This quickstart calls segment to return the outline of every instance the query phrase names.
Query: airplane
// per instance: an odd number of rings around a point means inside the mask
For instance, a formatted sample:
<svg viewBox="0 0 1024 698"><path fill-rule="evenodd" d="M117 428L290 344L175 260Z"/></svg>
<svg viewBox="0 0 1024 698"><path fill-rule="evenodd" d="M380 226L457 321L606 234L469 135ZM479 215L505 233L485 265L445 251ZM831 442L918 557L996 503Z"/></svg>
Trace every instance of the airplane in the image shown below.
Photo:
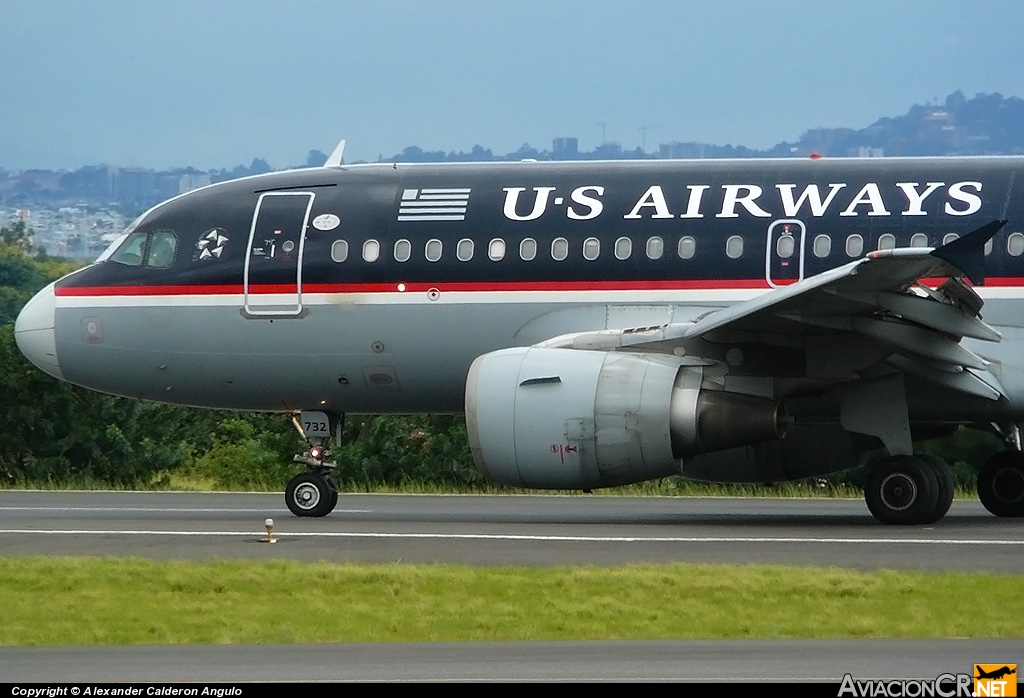
<svg viewBox="0 0 1024 698"><path fill-rule="evenodd" d="M161 203L137 218L96 262L45 287L23 308L14 327L19 348L36 366L59 379L115 395L198 407L290 413L308 445L296 458L307 467L287 483L285 502L297 516L326 516L337 503L333 455L345 413L465 413L473 460L490 480L519 487L586 491L676 475L703 481L765 483L819 476L864 464L875 454L864 491L867 508L885 524L929 525L946 515L954 494L949 466L914 450L913 440L948 434L961 425L994 431L1007 448L978 467L979 499L997 517L1022 517L1024 512L1024 157L827 158L343 165L339 146L323 167L278 172L209 185Z"/></svg>
<svg viewBox="0 0 1024 698"><path fill-rule="evenodd" d="M977 675L973 678L980 679L1000 679L1006 676L1011 675L1016 673L1016 668L1011 668L1008 666L1004 666L998 669L988 672L981 669L980 665L976 665Z"/></svg>

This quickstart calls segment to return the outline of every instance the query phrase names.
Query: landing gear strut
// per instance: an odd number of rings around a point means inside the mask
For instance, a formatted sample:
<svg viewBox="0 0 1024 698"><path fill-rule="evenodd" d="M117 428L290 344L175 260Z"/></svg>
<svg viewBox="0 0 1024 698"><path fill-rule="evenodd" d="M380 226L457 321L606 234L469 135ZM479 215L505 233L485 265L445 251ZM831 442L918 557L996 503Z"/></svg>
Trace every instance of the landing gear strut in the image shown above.
<svg viewBox="0 0 1024 698"><path fill-rule="evenodd" d="M918 455L897 455L886 458L875 465L872 469L865 487L865 499L870 512L882 523L918 525L935 523L949 510L953 497L953 482L949 468L943 463L928 456Z"/></svg>
<svg viewBox="0 0 1024 698"><path fill-rule="evenodd" d="M292 420L300 434L307 440L308 446L303 453L294 457L294 461L306 464L308 470L295 476L288 482L285 493L286 505L293 514L300 517L322 517L334 510L338 500L338 490L330 475L331 471L337 464L332 460L330 448L330 434L334 425L336 433L340 435L343 416L339 416L332 419L322 412L308 412L302 412L298 420L293 416Z"/></svg>

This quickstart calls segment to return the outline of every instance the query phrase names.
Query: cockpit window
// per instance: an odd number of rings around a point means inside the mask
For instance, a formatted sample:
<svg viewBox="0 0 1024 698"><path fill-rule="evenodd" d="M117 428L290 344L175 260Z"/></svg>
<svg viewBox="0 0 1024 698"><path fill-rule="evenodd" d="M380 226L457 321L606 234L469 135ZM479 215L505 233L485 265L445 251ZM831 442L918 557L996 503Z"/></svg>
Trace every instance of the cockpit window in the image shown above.
<svg viewBox="0 0 1024 698"><path fill-rule="evenodd" d="M97 263L105 261L110 258L113 254L122 244L128 238L128 233L123 233L110 243L104 251L99 255L95 261Z"/></svg>
<svg viewBox="0 0 1024 698"><path fill-rule="evenodd" d="M173 232L164 230L160 230L153 233L146 262L146 266L152 268L165 268L170 266L174 260L177 246L177 238Z"/></svg>
<svg viewBox="0 0 1024 698"><path fill-rule="evenodd" d="M111 258L115 251L119 249L124 241L133 233L145 217L147 213L143 213L131 222L124 230L99 256L96 260L97 263L105 261Z"/></svg>
<svg viewBox="0 0 1024 698"><path fill-rule="evenodd" d="M146 243L149 236L147 232L132 232L111 257L111 261L130 266L141 266L146 247Z"/></svg>

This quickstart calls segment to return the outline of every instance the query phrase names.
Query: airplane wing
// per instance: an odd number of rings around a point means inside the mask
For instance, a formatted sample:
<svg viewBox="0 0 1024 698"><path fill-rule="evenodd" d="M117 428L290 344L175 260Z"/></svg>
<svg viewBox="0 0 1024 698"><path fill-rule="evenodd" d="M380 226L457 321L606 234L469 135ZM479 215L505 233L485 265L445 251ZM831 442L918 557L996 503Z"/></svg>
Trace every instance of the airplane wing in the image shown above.
<svg viewBox="0 0 1024 698"><path fill-rule="evenodd" d="M999 219L941 247L880 250L845 265L726 308L709 313L693 322L579 333L551 339L540 346L584 349L668 353L698 361L735 361L715 350L730 343L809 352L842 355L845 343L873 362L881 358L893 367L965 393L996 400L1005 393L986 361L960 344L964 336L998 343L1001 334L982 321L979 314L983 301L963 277L983 284L984 246L1007 222Z"/></svg>

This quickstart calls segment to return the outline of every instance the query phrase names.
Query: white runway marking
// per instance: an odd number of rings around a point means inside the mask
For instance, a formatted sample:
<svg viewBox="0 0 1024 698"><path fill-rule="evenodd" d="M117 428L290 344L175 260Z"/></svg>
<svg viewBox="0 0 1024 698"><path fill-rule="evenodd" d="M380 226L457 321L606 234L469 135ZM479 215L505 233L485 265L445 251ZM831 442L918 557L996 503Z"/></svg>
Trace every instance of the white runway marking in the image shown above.
<svg viewBox="0 0 1024 698"><path fill-rule="evenodd" d="M660 536L649 537L627 536L572 536L550 535L416 533L349 532L279 532L275 534L278 539L320 537L330 538L423 539L458 540L490 540L556 542L637 543L645 542L666 543L773 543L921 545L985 546L1024 546L1024 540L983 539L887 538L829 538L807 537L682 537ZM208 537L261 536L266 534L262 531L182 531L160 530L101 530L79 529L0 529L0 534L107 535Z"/></svg>
<svg viewBox="0 0 1024 698"><path fill-rule="evenodd" d="M229 513L233 512L248 513L286 512L289 510L283 507L251 509L227 508L175 508L153 507L62 507L40 506L0 506L0 511L84 511L107 512L146 512ZM369 513L373 510L365 509L335 509L333 513Z"/></svg>

